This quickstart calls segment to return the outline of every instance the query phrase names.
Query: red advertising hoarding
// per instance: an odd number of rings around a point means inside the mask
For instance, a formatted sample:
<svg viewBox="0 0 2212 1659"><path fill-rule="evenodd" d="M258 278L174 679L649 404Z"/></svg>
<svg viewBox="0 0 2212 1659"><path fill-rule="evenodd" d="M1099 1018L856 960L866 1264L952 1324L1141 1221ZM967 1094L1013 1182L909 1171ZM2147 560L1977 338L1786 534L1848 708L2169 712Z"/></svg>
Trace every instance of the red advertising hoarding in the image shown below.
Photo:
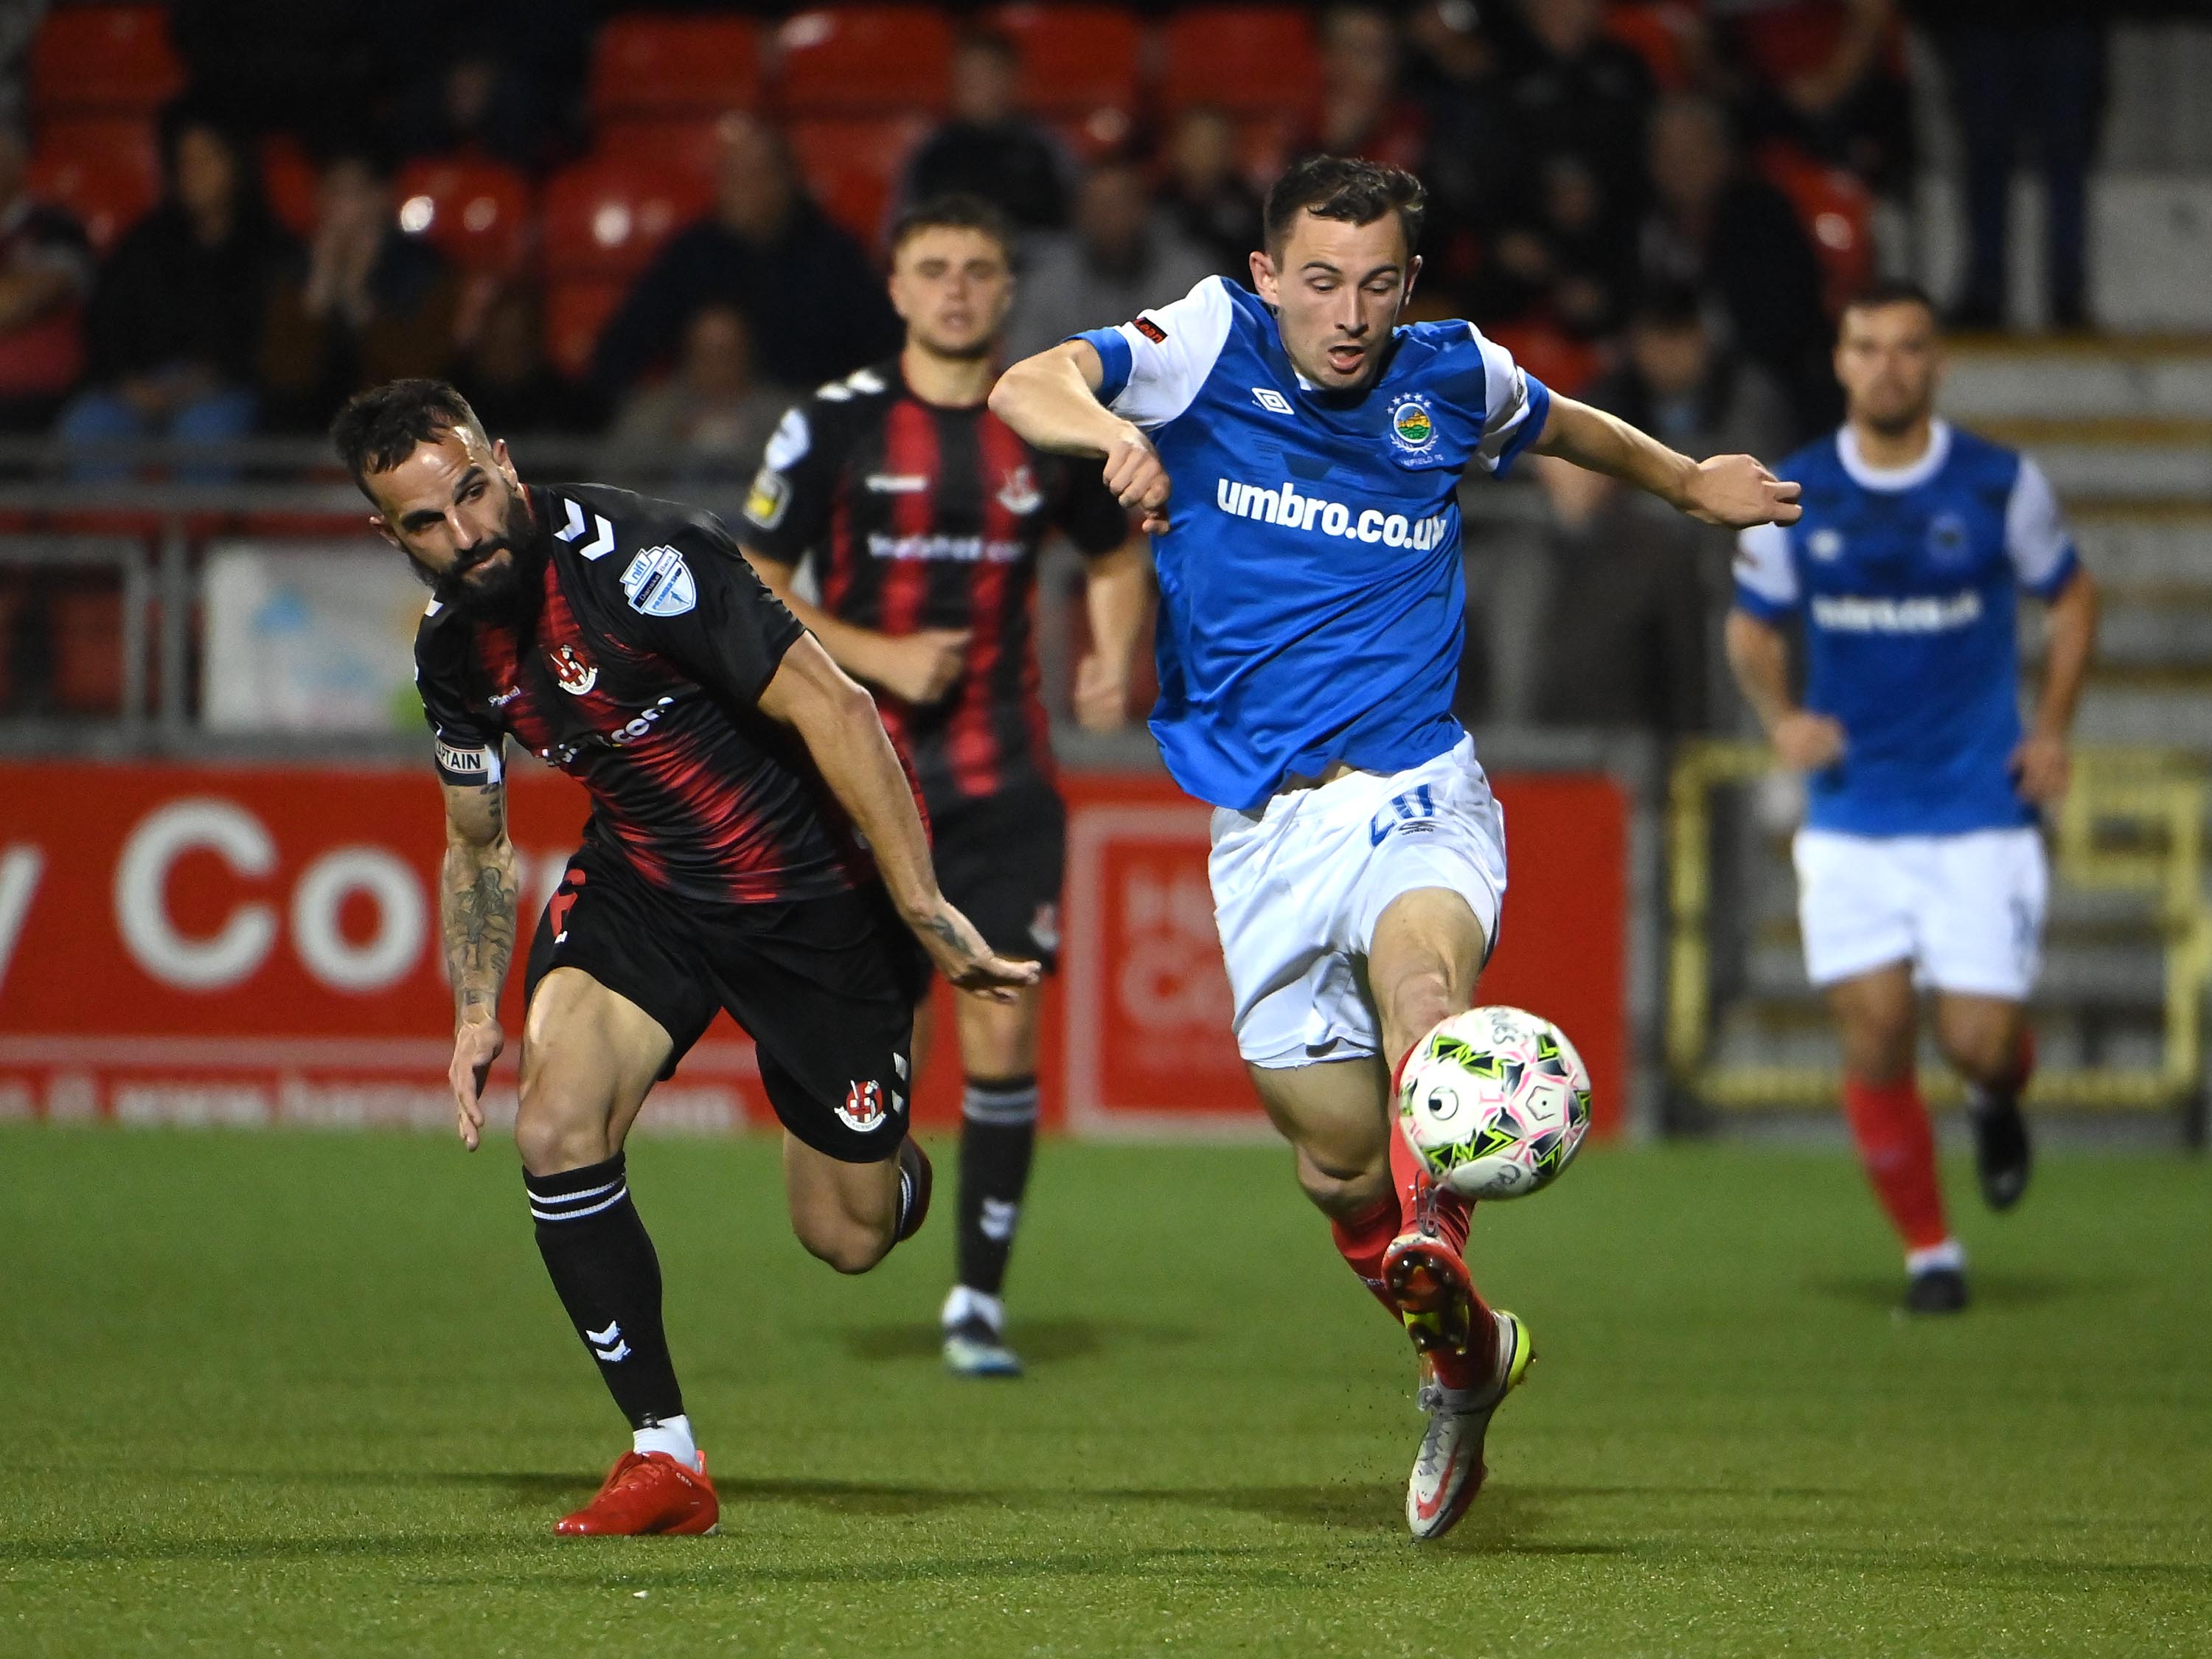
<svg viewBox="0 0 2212 1659"><path fill-rule="evenodd" d="M427 771L323 768L36 763L8 767L0 781L0 1116L171 1122L447 1123L450 1004L437 945L436 869L442 846L438 790ZM1085 1133L1256 1126L1258 1108L1227 1030L1229 997L1212 928L1205 869L1206 812L1157 776L1077 775L1064 779L1071 810L1063 975L1048 991L1041 1066L1048 1119ZM1512 872L1503 937L1481 994L1544 1012L1573 1035L1596 1081L1600 1127L1615 1121L1626 1067L1626 801L1610 780L1586 775L1499 779ZM664 1127L721 1128L770 1122L746 1040L720 1021L648 1107L647 1122ZM585 817L584 797L567 779L533 769L511 775L511 826L523 866L524 943ZM957 1114L959 1068L944 1042L916 1095L920 1121L949 1124ZM512 1112L512 1050L495 1078L494 1113ZM504 1014L511 1041L520 1029L518 970Z"/></svg>

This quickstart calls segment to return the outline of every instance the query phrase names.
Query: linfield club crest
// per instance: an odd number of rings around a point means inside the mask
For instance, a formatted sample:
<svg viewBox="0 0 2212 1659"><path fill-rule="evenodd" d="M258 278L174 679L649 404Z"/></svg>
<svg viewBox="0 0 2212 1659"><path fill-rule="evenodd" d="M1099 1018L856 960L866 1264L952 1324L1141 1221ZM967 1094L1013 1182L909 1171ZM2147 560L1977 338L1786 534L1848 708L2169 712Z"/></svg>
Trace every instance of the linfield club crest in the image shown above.
<svg viewBox="0 0 2212 1659"><path fill-rule="evenodd" d="M1401 448L1413 452L1424 451L1434 441L1435 428L1431 413L1425 398L1415 394L1403 397L1393 404L1389 412L1389 423L1392 440Z"/></svg>

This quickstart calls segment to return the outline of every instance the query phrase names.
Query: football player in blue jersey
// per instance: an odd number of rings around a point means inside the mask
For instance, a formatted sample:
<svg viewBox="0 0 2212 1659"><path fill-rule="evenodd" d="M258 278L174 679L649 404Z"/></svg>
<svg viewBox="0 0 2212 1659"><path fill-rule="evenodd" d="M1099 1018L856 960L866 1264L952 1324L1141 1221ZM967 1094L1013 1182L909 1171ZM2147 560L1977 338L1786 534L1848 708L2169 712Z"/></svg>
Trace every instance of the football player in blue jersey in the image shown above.
<svg viewBox="0 0 2212 1659"><path fill-rule="evenodd" d="M1803 515L1793 526L1755 526L1741 538L1727 650L1736 676L1785 763L1808 775L1808 814L1794 848L1808 975L1825 993L1842 1035L1844 1110L1871 1182L1906 1247L1909 1310L1953 1313L1966 1304L1963 1255L1945 1220L1929 1123L1915 1081L1918 987L1931 989L1936 1044L1966 1082L1983 1197L1998 1211L2017 1203L2028 1181L2031 1150L2018 1103L2033 1062L2022 1008L2038 971L2047 878L2037 809L2058 799L2069 783L2068 734L2095 639L2097 592L2064 528L2051 485L2032 459L1952 427L1932 412L1942 361L1935 312L1925 294L1901 283L1872 289L1844 312L1834 365L1846 394L1847 423L1781 465L1802 489ZM2046 672L2031 725L2023 731L2014 609L2019 589L2047 605ZM1790 696L1785 621L1802 619L1806 683L1802 703Z"/></svg>
<svg viewBox="0 0 2212 1659"><path fill-rule="evenodd" d="M1467 470L1497 474L1532 447L1627 480L1706 521L1737 527L1796 518L1795 490L1745 455L1695 463L1606 415L1551 393L1466 322L1398 324L1416 279L1424 191L1408 173L1366 161L1322 157L1298 163L1269 192L1250 293L1216 277L1125 325L1085 333L1008 369L990 398L999 416L1039 447L1103 458L1105 480L1153 532L1160 599L1154 735L1177 782L1214 806L1210 869L1241 1051L1272 1120L1294 1146L1299 1184L1331 1220L1340 1250L1421 1350L1428 1425L1407 1489L1407 1522L1416 1538L1437 1538L1457 1522L1483 1480L1483 1442L1492 1412L1526 1369L1530 1341L1522 1321L1485 1305L1463 1265L1467 1205L1428 1186L1390 1120L1394 1079L1417 1039L1468 1006L1496 933L1506 875L1500 813L1468 738L1451 714L1466 607L1456 491Z"/></svg>

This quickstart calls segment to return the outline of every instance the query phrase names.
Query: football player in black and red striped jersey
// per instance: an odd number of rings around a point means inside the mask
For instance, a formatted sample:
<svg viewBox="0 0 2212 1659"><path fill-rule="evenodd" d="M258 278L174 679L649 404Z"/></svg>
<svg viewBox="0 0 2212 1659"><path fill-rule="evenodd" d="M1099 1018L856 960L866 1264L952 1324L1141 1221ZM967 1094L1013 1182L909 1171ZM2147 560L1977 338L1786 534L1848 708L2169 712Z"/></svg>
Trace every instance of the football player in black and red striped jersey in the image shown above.
<svg viewBox="0 0 2212 1659"><path fill-rule="evenodd" d="M865 1272L920 1225L928 1205L928 1163L906 1134L912 1011L931 962L978 997L1012 997L1035 984L1037 968L999 957L939 890L912 785L869 697L768 591L713 516L596 485L526 488L459 393L441 382L406 380L359 394L333 423L334 445L376 509L370 523L410 556L434 593L416 638L416 680L434 732L447 829L440 912L457 1014L452 1078L463 1143L479 1144L485 1074L505 1043L495 1011L514 942L517 884L505 820L503 745L509 736L582 782L593 801L583 842L545 910L529 954L516 1139L541 1254L568 1312L633 1429L633 1442L592 1503L558 1523L563 1534L701 1533L714 1527L719 1507L691 1432L663 1330L658 1258L627 1189L623 1144L647 1094L725 1008L755 1037L763 1090L785 1128L783 1169L793 1228L808 1249L843 1273Z"/></svg>
<svg viewBox="0 0 2212 1659"><path fill-rule="evenodd" d="M886 725L908 747L926 795L940 879L995 949L1054 963L1066 819L1056 789L1031 629L1039 548L1059 532L1086 557L1091 649L1077 667L1076 711L1087 726L1116 726L1127 718L1129 670L1150 597L1149 556L1096 467L1032 448L986 409L1001 329L1012 296L1012 234L997 210L970 198L946 198L908 211L894 228L890 295L908 330L900 356L823 387L784 417L748 501L742 535L757 569L849 673L877 688ZM941 1312L947 1364L962 1375L1012 1375L1020 1364L1004 1340L1003 1281L1036 1138L1038 995L1030 990L1010 1005L970 996L957 999L957 1036L965 1073L956 1284ZM793 592L793 576L809 564L819 603Z"/></svg>

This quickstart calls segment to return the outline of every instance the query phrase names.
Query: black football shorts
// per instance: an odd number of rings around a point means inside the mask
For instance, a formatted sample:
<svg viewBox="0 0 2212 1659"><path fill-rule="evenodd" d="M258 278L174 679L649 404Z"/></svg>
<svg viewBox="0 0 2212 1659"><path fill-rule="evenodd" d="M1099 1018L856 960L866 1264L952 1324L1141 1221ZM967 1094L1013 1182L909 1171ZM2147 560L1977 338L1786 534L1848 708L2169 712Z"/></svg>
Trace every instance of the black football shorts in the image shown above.
<svg viewBox="0 0 2212 1659"><path fill-rule="evenodd" d="M931 806L933 857L941 890L974 923L993 950L1006 957L1040 961L1048 973L1056 969L1060 947L1060 907L1066 857L1066 811L1056 791L1042 784Z"/></svg>
<svg viewBox="0 0 2212 1659"><path fill-rule="evenodd" d="M722 905L675 899L646 881L620 856L589 844L574 855L542 916L527 959L526 994L556 967L576 968L646 1011L673 1041L665 1079L720 1011L726 1010L755 1042L764 1092L782 1125L805 1144L844 1163L874 1163L893 1157L907 1130L913 1009L928 981L928 959L878 884L825 896Z"/></svg>

